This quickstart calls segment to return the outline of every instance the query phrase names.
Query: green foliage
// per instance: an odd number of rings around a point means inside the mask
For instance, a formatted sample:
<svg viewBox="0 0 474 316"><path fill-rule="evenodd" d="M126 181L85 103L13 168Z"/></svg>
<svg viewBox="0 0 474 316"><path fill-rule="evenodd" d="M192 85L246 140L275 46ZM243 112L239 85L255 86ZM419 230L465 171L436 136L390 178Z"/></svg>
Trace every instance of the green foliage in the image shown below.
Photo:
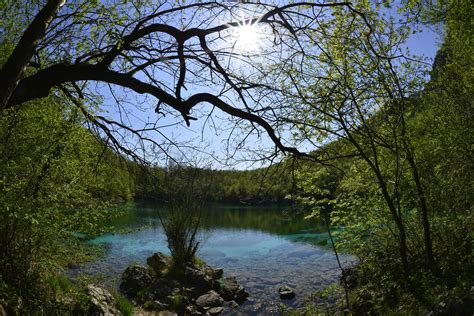
<svg viewBox="0 0 474 316"><path fill-rule="evenodd" d="M120 166L120 159L109 150L86 129L82 125L83 119L76 109L70 107L53 96L25 104L20 108L3 111L0 121L0 276L3 285L0 296L6 298L12 310L18 308L21 313L59 308L55 302L50 302L49 296L55 296L66 285L61 277L54 274L61 272L62 267L71 262L77 263L87 259L91 252L73 233L79 231L87 233L97 232L98 222L113 214L113 211L104 211L108 202L131 198L131 186L126 169Z"/></svg>
<svg viewBox="0 0 474 316"><path fill-rule="evenodd" d="M132 316L134 311L134 306L121 294L119 292L113 291L112 293L115 299L118 310L122 313L123 316Z"/></svg>
<svg viewBox="0 0 474 316"><path fill-rule="evenodd" d="M418 95L409 99L394 98L371 109L370 103L362 105L363 113L351 112L357 119L355 128L345 130L345 135L331 144L332 148L321 148L322 153L335 151L340 155L352 153L354 145L361 158L335 162L330 169L304 164L297 173L300 181L300 200L310 211L313 216L319 216L321 211L330 212L333 224L345 226L337 233L338 247L357 256L359 262L352 272L356 281L349 284L351 297L351 311L355 314L390 314L394 313L411 314L425 313L441 302L455 301L468 296L474 280L472 195L474 167L471 136L473 132L472 101L472 58L470 43L473 34L469 16L471 5L469 1L451 2L445 14L447 31L445 41L436 58L430 81ZM414 87L420 86L420 78L409 84L410 76L421 77L421 72L408 64L403 66L407 73L398 80ZM387 70L382 67L370 92L378 91L377 84L382 84L381 91L390 91ZM404 269L401 253L401 227L404 231L408 269ZM431 237L434 265L427 258L427 231ZM360 55L351 57L366 63L365 71L371 67L371 61ZM426 204L428 226L423 224L423 200ZM345 80L358 78L356 65ZM343 50L336 55L346 67L344 54L352 54ZM321 113L316 113L311 119L327 122ZM352 116L346 122L354 123ZM333 122L347 123L338 119Z"/></svg>
<svg viewBox="0 0 474 316"><path fill-rule="evenodd" d="M49 288L54 292L55 296L59 295L63 293L66 293L71 290L73 286L69 279L66 276L62 275L52 275L48 277L47 277L45 281Z"/></svg>

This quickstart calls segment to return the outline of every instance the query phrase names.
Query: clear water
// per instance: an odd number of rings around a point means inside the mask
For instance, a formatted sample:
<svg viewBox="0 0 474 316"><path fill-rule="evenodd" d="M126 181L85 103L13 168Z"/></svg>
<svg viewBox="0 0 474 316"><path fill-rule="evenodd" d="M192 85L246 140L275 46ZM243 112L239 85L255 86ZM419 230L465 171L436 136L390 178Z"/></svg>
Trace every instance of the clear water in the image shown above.
<svg viewBox="0 0 474 316"><path fill-rule="evenodd" d="M288 211L273 207L237 207L218 205L212 205L205 210L202 218L201 247L198 254L208 265L223 268L226 276L234 275L252 296L238 309L245 314L277 314L280 302L293 307L302 305L306 296L337 281L340 273L334 254L329 247L319 245L326 243L328 237L323 225L297 217L291 217ZM90 240L91 243L104 245L106 250L103 257L85 267L85 271L92 274L100 274L117 279L130 263L145 263L147 257L157 251L168 253L165 236L158 217L158 212L165 216L166 212L162 206L155 204L136 203L129 205L124 215L111 224L119 228L131 229L131 233L107 234ZM281 301L277 289L284 284L288 285L296 291L296 299ZM349 265L352 261L351 257L342 254L341 258L343 265Z"/></svg>

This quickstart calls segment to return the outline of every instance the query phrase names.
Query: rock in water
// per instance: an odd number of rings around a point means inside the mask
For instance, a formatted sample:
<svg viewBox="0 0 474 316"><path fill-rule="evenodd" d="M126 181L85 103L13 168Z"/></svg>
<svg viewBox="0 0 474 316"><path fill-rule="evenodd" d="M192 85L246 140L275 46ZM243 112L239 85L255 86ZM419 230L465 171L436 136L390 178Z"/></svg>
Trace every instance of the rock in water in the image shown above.
<svg viewBox="0 0 474 316"><path fill-rule="evenodd" d="M216 292L212 290L206 294L199 296L196 301L196 305L202 309L206 308L219 307L223 304L224 301L222 297Z"/></svg>
<svg viewBox="0 0 474 316"><path fill-rule="evenodd" d="M163 270L167 268L170 264L170 258L164 254L160 252L156 252L151 256L147 258L147 262L148 266L150 266L156 274L157 276L161 276Z"/></svg>
<svg viewBox="0 0 474 316"><path fill-rule="evenodd" d="M234 277L227 277L223 279L222 280L220 284L220 293L225 300L229 301L233 300L240 304L244 302L246 300L249 295L244 289L242 286L238 284L236 278Z"/></svg>
<svg viewBox="0 0 474 316"><path fill-rule="evenodd" d="M286 285L284 285L280 287L278 291L281 299L292 299L295 297L295 293L294 293L293 289Z"/></svg>
<svg viewBox="0 0 474 316"><path fill-rule="evenodd" d="M93 316L108 316L121 315L121 314L116 307L116 303L114 298L111 293L104 289L93 285L88 285L87 290L88 295L90 299L90 303L89 308L87 314Z"/></svg>
<svg viewBox="0 0 474 316"><path fill-rule="evenodd" d="M122 275L120 287L125 293L131 297L137 297L138 292L143 289L148 287L153 283L153 278L150 270L146 267L139 265L130 265L125 271Z"/></svg>

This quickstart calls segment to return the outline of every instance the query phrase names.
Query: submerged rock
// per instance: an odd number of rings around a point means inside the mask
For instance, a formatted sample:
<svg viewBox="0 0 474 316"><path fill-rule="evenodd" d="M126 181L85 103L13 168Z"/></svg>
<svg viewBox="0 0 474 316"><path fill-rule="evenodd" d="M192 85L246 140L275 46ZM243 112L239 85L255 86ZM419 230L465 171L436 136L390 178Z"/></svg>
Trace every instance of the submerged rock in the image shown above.
<svg viewBox="0 0 474 316"><path fill-rule="evenodd" d="M121 314L116 307L116 303L114 298L110 292L102 288L90 284L87 288L87 293L90 299L89 306L87 313L87 315L96 316L108 316L121 315Z"/></svg>
<svg viewBox="0 0 474 316"><path fill-rule="evenodd" d="M286 285L284 285L280 287L278 291L281 299L292 299L295 297L295 293L293 289Z"/></svg>
<svg viewBox="0 0 474 316"><path fill-rule="evenodd" d="M246 300L249 295L241 285L237 281L235 277L225 277L220 282L220 287L219 292L226 301L234 301L240 304Z"/></svg>

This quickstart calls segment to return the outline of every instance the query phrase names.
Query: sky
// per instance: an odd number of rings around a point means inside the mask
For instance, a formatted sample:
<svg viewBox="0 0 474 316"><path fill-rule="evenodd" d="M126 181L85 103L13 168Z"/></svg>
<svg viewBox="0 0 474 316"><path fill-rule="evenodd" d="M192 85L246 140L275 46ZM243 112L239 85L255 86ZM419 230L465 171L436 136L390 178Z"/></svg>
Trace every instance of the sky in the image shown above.
<svg viewBox="0 0 474 316"><path fill-rule="evenodd" d="M245 160L263 152L263 148L272 148L272 143L266 135L259 137L251 136L246 140L247 146L252 152L244 151L239 151L234 158L229 160L228 156L233 154L228 152L229 128L228 116L216 110L213 116L213 120L200 119L192 122L190 127L186 127L185 124L175 124L183 120L178 115L174 116L169 114L163 117L149 110L150 103L157 102L152 98L139 96L134 101L148 106L143 111L135 110L129 112L128 120L131 125L139 128L144 126L144 122L153 121L159 116L158 124L161 135L154 134L158 139L165 137L174 142L185 144L179 150L175 147L166 147L165 150L179 160L185 156L191 163L221 169L245 169L261 167L262 161L255 164ZM420 32L411 35L406 44L412 54L428 58L427 62L431 63L442 40L440 30L433 27L422 27ZM114 98L105 85L99 85L96 90L104 96L104 104L109 116L115 119L123 118L126 106L120 114L114 104ZM237 130L233 132L237 140L242 139L245 134L242 130ZM148 160L155 160L155 156L149 150L145 155ZM166 160L162 154L156 161L162 165L166 164ZM398 20L397 12L393 9L386 13L392 15ZM203 111L209 108L208 104L200 107ZM122 92L117 90L114 95L120 97ZM248 39L240 38L241 42L246 40L245 45L249 44ZM213 127L214 125L218 127L216 132ZM236 37L238 41L241 34Z"/></svg>

